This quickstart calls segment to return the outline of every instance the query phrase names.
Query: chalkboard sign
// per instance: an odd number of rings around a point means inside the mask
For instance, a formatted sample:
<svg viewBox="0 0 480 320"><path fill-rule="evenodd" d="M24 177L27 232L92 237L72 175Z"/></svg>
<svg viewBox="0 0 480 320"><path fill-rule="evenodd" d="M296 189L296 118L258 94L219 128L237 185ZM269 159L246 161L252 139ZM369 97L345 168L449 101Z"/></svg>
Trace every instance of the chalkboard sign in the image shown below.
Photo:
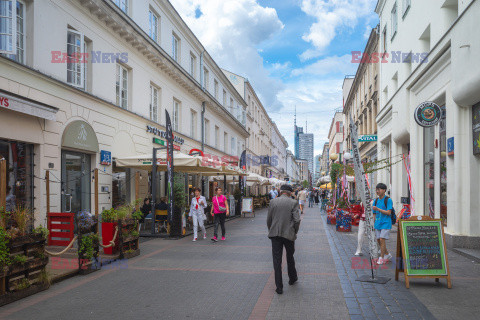
<svg viewBox="0 0 480 320"><path fill-rule="evenodd" d="M408 271L408 275L447 275L444 250L443 244L443 237L441 227L441 221L422 222L418 221L406 221L402 223L402 229L405 247L405 267Z"/></svg>
<svg viewBox="0 0 480 320"><path fill-rule="evenodd" d="M451 285L442 221L438 219L431 219L430 217L418 216L414 216L405 220L400 220L399 225L397 244L397 260L396 279L398 282L398 272L404 271L407 289L409 286L409 278L431 277L436 278L436 282L440 278L447 278L447 284L450 289Z"/></svg>

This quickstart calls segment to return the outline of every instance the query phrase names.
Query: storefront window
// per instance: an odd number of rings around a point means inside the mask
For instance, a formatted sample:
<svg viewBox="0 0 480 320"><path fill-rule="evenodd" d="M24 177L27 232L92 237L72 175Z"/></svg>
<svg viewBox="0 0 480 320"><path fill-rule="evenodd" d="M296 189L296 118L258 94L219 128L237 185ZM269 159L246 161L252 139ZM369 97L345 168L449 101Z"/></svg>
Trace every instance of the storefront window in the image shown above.
<svg viewBox="0 0 480 320"><path fill-rule="evenodd" d="M440 122L440 207L441 205L440 212L440 217L444 222L446 227L447 223L447 160L446 162L447 156L447 150L446 127L446 111L445 106L442 109L443 113L442 114L442 118Z"/></svg>
<svg viewBox="0 0 480 320"><path fill-rule="evenodd" d="M128 203L130 199L130 169L116 166L116 162L114 160L112 171L113 174L112 179L112 207L116 208L117 207Z"/></svg>
<svg viewBox="0 0 480 320"><path fill-rule="evenodd" d="M11 212L17 207L33 208L33 190L34 186L33 171L33 146L31 145L20 142L0 140L0 158L4 158L7 162L7 168L6 183L7 187L6 202L6 211Z"/></svg>
<svg viewBox="0 0 480 320"><path fill-rule="evenodd" d="M62 204L62 211L77 213L83 210L90 211L91 209L91 160L90 155L77 152L63 150L62 153Z"/></svg>
<svg viewBox="0 0 480 320"><path fill-rule="evenodd" d="M424 182L425 186L424 193L425 197L424 206L424 215L428 215L433 218L435 210L434 206L435 202L435 186L434 151L435 127L429 127L424 129Z"/></svg>

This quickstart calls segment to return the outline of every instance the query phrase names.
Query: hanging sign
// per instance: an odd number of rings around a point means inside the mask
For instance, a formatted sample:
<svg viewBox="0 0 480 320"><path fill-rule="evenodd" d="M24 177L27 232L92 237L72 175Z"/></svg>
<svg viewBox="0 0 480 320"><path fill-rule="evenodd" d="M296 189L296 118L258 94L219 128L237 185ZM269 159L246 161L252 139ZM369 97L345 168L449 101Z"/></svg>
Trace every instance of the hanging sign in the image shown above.
<svg viewBox="0 0 480 320"><path fill-rule="evenodd" d="M447 151L449 156L453 156L454 154L454 137L450 137L452 138L448 138L447 143Z"/></svg>
<svg viewBox="0 0 480 320"><path fill-rule="evenodd" d="M433 102L424 102L418 106L415 110L414 116L415 120L420 126L425 127L430 127L436 125L440 120L442 116L442 112L439 106Z"/></svg>
<svg viewBox="0 0 480 320"><path fill-rule="evenodd" d="M164 146L166 146L166 142L165 141L154 137L153 139L153 143L156 144ZM173 144L173 149L179 151L180 151L180 146L174 145Z"/></svg>
<svg viewBox="0 0 480 320"><path fill-rule="evenodd" d="M480 102L472 107L472 122L473 142L473 154L476 155L480 155Z"/></svg>
<svg viewBox="0 0 480 320"><path fill-rule="evenodd" d="M174 179L173 172L174 174L173 151L173 134L171 122L169 114L167 110L165 110L166 116L166 135L165 137L167 141L167 151L166 156L167 164L166 162L167 168L167 183L168 211L168 219L171 223L173 227L176 225L172 223L173 221L174 207L174 196L173 189ZM176 231L172 230L174 235Z"/></svg>
<svg viewBox="0 0 480 320"><path fill-rule="evenodd" d="M370 258L374 259L378 258L378 246L375 238L374 225L374 218L371 203L372 201L370 193L370 189L367 181L365 178L365 173L363 165L361 161L358 145L358 134L356 124L350 116L350 123L349 125L351 134L352 150L354 166L356 186L357 191L364 205L365 211L366 232L369 240Z"/></svg>

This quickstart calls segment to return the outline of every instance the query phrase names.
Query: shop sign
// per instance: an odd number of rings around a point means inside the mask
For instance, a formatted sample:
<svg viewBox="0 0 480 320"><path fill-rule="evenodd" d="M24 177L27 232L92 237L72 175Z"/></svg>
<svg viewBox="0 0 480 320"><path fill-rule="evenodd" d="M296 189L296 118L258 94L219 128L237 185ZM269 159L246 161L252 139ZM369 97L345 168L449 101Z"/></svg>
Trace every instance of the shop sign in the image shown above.
<svg viewBox="0 0 480 320"><path fill-rule="evenodd" d="M472 107L472 121L473 141L473 154L476 155L480 155L480 102Z"/></svg>
<svg viewBox="0 0 480 320"><path fill-rule="evenodd" d="M95 153L99 152L99 147L97 138L95 133L92 127L85 121L78 120L70 123L66 128L63 134L62 141L62 147L68 147L82 150L87 151L95 152Z"/></svg>
<svg viewBox="0 0 480 320"><path fill-rule="evenodd" d="M358 141L361 142L372 142L377 141L377 135L360 135Z"/></svg>
<svg viewBox="0 0 480 320"><path fill-rule="evenodd" d="M5 93L2 91L0 91L0 109L3 108L10 109L22 113L34 116L48 120L55 121L58 109L50 106L43 105L39 103L21 98L15 95Z"/></svg>
<svg viewBox="0 0 480 320"><path fill-rule="evenodd" d="M111 165L111 152L109 151L101 150L100 154L101 156L101 160L100 164L103 165Z"/></svg>
<svg viewBox="0 0 480 320"><path fill-rule="evenodd" d="M146 131L149 133L153 133L153 134L161 137L164 139L166 139L167 133L166 135L166 131L163 131L157 128L147 125L147 127ZM184 144L184 139L179 137L174 136L173 138L173 142L182 145Z"/></svg>
<svg viewBox="0 0 480 320"><path fill-rule="evenodd" d="M447 151L449 156L453 156L454 154L454 137L450 137L452 138L448 138L447 143Z"/></svg>
<svg viewBox="0 0 480 320"><path fill-rule="evenodd" d="M427 102L424 102L417 107L414 114L415 121L422 127L430 127L436 125L440 120L442 116L442 112L439 106L433 102Z"/></svg>
<svg viewBox="0 0 480 320"><path fill-rule="evenodd" d="M154 137L153 139L153 143L156 144L160 145L165 146L167 145L165 141ZM179 151L180 151L180 146L174 145L173 144L173 149Z"/></svg>

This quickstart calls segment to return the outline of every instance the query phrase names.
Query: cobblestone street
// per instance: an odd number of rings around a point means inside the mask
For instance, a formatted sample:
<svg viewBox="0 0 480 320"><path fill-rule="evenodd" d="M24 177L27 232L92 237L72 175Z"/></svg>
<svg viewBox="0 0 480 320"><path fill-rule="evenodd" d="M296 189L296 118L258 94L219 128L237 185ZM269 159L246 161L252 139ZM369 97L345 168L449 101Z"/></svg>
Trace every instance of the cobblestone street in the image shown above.
<svg viewBox="0 0 480 320"><path fill-rule="evenodd" d="M351 270L351 259L356 243L356 233L338 233L333 226L326 225L324 214L314 208L307 209L302 221L296 245L296 262L300 281L292 286L287 286L288 277L284 268L284 295L275 294L270 242L266 236L266 210L259 210L255 218L237 218L227 223L227 242L211 243L209 239L192 242L191 236L178 240L155 239L143 242L141 246L141 255L128 261L128 269L124 263L119 267L105 267L100 271L84 276L78 276L54 285L49 290L0 308L0 319L129 319L133 318L150 319L382 319L390 318L415 319L451 318L455 313L463 315L462 319L474 319L474 308L467 311L461 307L463 301L472 307L479 294L472 291L464 291L464 283L479 281L479 264L473 264L475 274L467 279L455 278L453 290L445 289L445 283L431 284L430 288L435 287L426 298L423 291L428 285L425 281L412 285L412 289L405 289L404 281L394 282L394 269L381 270L381 274L393 278L385 285L355 282L356 276L369 270ZM448 305L457 302L459 306L443 312L441 308L443 297L449 297ZM457 259L472 264L463 257L457 256L451 260L456 262L451 267L455 276ZM422 302L428 302L435 312L430 312ZM395 240L390 240L390 249L393 253ZM472 265L464 265L462 271ZM211 236L212 228L207 232Z"/></svg>

